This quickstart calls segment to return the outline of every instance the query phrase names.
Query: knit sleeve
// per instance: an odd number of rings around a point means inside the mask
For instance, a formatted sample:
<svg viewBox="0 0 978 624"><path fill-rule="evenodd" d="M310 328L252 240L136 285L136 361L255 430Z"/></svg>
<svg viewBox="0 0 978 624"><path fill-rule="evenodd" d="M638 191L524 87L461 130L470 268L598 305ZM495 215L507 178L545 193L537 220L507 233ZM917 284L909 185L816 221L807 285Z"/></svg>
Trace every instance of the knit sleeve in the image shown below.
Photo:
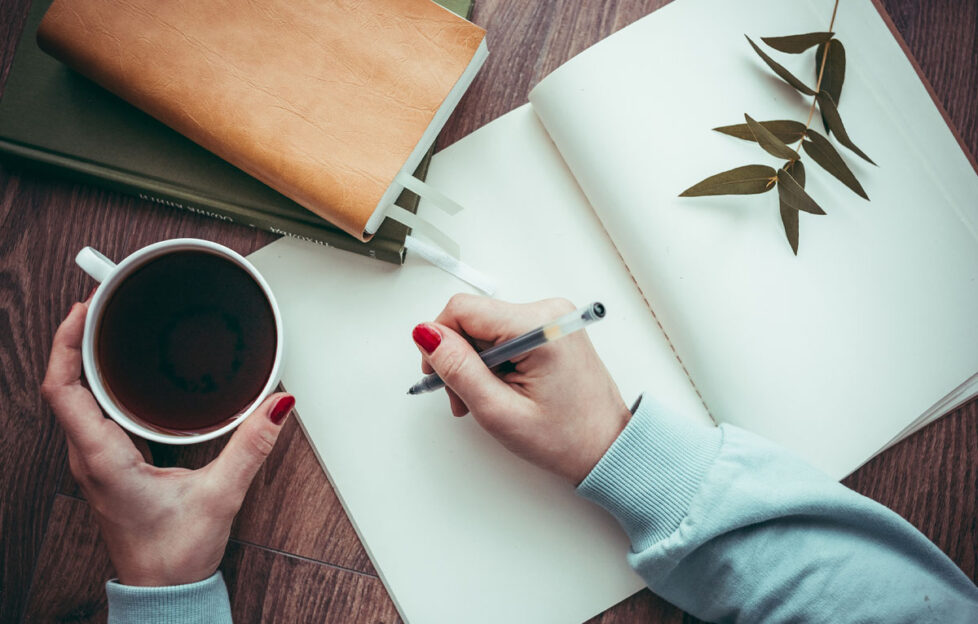
<svg viewBox="0 0 978 624"><path fill-rule="evenodd" d="M627 427L578 488L579 493L613 513L633 543L629 561L653 591L697 617L710 621L901 622L978 622L978 589L940 549L896 513L850 490L770 442L733 426L709 427L690 423L647 399L641 403Z"/></svg>
<svg viewBox="0 0 978 624"><path fill-rule="evenodd" d="M209 578L190 584L162 587L140 587L123 585L112 579L106 583L109 612L108 623L115 624L143 623L148 624L219 624L232 622L228 593L221 573L217 572Z"/></svg>

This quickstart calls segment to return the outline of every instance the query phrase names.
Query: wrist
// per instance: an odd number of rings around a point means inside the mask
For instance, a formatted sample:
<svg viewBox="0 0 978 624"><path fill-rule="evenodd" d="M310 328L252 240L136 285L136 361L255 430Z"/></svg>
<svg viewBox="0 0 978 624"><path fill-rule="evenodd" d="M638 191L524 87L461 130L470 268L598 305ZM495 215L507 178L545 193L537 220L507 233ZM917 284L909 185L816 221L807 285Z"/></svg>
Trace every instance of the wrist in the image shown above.
<svg viewBox="0 0 978 624"><path fill-rule="evenodd" d="M121 549L112 539L107 539L109 554L115 568L119 583L127 586L138 587L159 587L185 585L202 581L212 576L217 572L223 553L223 549L205 555L204 549L191 549L190 556L182 556L178 547L171 543L158 548L150 544L133 544Z"/></svg>
<svg viewBox="0 0 978 624"><path fill-rule="evenodd" d="M117 570L118 582L123 585L135 587L161 587L185 585L199 582L213 576L217 569L202 573L178 573L170 574L153 571L130 570L124 571Z"/></svg>
<svg viewBox="0 0 978 624"><path fill-rule="evenodd" d="M148 563L125 562L115 567L119 583L124 585L136 587L159 587L185 585L202 581L214 575L218 568L218 565L201 567L187 566L171 566L159 560Z"/></svg>
<svg viewBox="0 0 978 624"><path fill-rule="evenodd" d="M594 468L615 442L628 424L632 414L623 401L619 398L616 405L595 422L596 426L588 435L589 441L584 447L588 450L579 456L571 472L566 475L575 486L579 485Z"/></svg>
<svg viewBox="0 0 978 624"><path fill-rule="evenodd" d="M578 493L603 507L617 518L631 539L635 552L640 551L667 537L677 530L701 484L719 454L723 439L722 430L689 419L673 412L646 397L638 407L628 426L578 487Z"/></svg>

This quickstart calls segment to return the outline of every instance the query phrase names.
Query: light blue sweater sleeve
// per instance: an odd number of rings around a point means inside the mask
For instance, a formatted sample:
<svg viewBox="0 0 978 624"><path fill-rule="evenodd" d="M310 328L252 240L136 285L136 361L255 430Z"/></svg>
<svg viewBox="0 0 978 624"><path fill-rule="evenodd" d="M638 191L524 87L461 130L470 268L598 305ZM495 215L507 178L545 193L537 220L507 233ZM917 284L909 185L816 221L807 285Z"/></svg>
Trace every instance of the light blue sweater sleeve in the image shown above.
<svg viewBox="0 0 978 624"><path fill-rule="evenodd" d="M710 621L783 622L978 622L978 589L944 553L896 513L848 489L779 447L733 426L707 427L687 422L645 398L624 431L578 488L580 494L612 512L629 536L633 547L628 560L655 593L699 618Z"/></svg>
<svg viewBox="0 0 978 624"><path fill-rule="evenodd" d="M208 578L191 584L163 587L140 587L123 585L113 580L106 583L108 603L108 624L230 624L232 620L228 594L220 571Z"/></svg>

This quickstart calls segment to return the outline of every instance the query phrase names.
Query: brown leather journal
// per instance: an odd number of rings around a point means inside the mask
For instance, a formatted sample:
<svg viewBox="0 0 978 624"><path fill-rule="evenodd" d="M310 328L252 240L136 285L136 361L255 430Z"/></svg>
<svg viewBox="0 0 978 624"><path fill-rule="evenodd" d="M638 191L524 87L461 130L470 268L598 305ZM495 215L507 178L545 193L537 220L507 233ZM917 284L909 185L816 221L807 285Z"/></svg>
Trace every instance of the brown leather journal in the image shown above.
<svg viewBox="0 0 978 624"><path fill-rule="evenodd" d="M39 27L38 42L45 51L236 166L361 240L368 240L403 187L394 181L400 172L412 173L486 56L483 30L429 0L266 0L260 3L224 0L55 0Z"/></svg>

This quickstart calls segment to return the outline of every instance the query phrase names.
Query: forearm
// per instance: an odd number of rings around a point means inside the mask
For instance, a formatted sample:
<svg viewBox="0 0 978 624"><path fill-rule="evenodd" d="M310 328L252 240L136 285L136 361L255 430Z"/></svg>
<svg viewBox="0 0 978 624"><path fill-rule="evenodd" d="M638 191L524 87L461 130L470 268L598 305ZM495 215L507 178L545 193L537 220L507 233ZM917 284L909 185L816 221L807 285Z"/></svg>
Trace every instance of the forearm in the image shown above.
<svg viewBox="0 0 978 624"><path fill-rule="evenodd" d="M207 579L191 584L161 587L137 587L122 585L110 580L106 585L109 611L108 624L128 624L134 622L149 624L231 624L231 614L227 590L221 573L217 572Z"/></svg>
<svg viewBox="0 0 978 624"><path fill-rule="evenodd" d="M849 490L770 443L734 427L706 428L687 423L646 400L640 405L631 423L579 488L580 493L611 511L629 534L634 548L628 559L655 592L698 617L709 620L783 621L788 620L821 621L969 621L978 615L978 588L936 547L897 514Z"/></svg>

